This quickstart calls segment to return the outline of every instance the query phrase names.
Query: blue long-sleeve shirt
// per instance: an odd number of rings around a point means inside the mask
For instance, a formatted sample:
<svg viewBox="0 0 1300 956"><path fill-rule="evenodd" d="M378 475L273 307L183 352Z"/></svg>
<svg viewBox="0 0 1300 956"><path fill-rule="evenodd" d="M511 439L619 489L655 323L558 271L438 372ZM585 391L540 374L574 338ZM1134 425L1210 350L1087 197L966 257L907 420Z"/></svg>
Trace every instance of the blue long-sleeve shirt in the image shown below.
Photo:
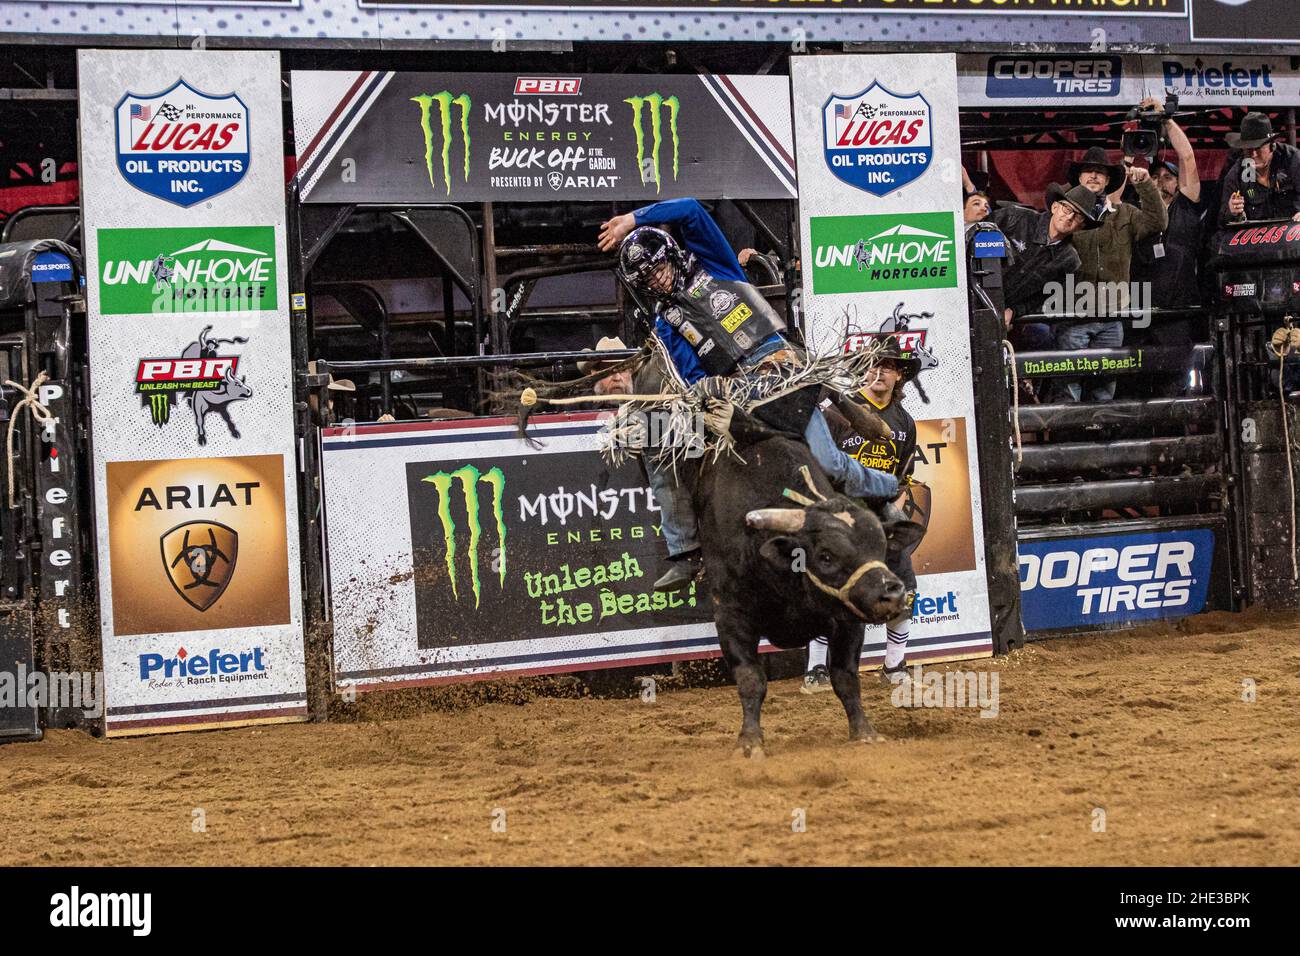
<svg viewBox="0 0 1300 956"><path fill-rule="evenodd" d="M716 279L744 282L748 281L735 254L718 226L699 202L691 197L658 202L637 209L633 214L637 226L655 223L670 224L676 227L684 245L696 258L702 268ZM657 318L654 331L664 343L679 372L688 385L707 375L690 344L662 318Z"/></svg>

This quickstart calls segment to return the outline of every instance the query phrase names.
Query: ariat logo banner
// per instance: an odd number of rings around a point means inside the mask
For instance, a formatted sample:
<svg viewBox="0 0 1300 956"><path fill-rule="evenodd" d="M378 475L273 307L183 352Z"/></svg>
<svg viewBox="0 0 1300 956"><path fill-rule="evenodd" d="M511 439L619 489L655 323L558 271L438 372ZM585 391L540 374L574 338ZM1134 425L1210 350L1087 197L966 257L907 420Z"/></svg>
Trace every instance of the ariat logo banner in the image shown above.
<svg viewBox="0 0 1300 956"><path fill-rule="evenodd" d="M209 521L190 521L176 526L162 536L160 541L164 565L170 581L177 594L192 607L201 612L208 610L224 593L234 574L238 553L238 533L227 525Z"/></svg>
<svg viewBox="0 0 1300 956"><path fill-rule="evenodd" d="M284 458L279 455L107 463L109 559L114 633L122 635L229 629L288 623L290 619L286 521L284 503Z"/></svg>
<svg viewBox="0 0 1300 956"><path fill-rule="evenodd" d="M481 474L475 466L467 464L450 473L440 471L421 479L436 487L438 494L437 512L441 527L445 551L444 556L447 576L453 596L460 599L457 571L457 525L453 513L453 497L463 503L465 523L468 529L468 539L465 545L468 554L469 584L473 594L475 608L479 606L481 595L480 569L482 560L479 549L485 535L482 512L483 501L479 493L479 484L487 485L490 490L488 510L497 542L489 563L496 572L500 587L504 589L506 577L506 527L503 509L505 478L499 466Z"/></svg>

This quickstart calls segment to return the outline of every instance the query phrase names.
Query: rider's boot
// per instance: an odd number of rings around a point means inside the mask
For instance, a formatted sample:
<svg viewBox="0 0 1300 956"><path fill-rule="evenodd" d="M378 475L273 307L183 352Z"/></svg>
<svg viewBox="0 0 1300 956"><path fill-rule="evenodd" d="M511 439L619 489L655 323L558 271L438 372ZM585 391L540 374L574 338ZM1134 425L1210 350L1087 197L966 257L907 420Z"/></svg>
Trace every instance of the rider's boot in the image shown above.
<svg viewBox="0 0 1300 956"><path fill-rule="evenodd" d="M683 554L668 558L668 569L654 582L654 590L658 592L672 592L685 586L695 579L702 567L702 557L698 548Z"/></svg>

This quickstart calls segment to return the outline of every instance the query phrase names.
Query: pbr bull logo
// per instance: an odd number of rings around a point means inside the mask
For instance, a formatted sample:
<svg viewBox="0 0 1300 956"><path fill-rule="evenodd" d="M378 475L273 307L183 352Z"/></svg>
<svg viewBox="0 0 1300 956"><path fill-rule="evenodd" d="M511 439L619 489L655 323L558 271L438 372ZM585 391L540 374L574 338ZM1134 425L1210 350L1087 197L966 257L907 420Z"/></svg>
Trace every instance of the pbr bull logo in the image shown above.
<svg viewBox="0 0 1300 956"><path fill-rule="evenodd" d="M500 587L504 589L506 572L506 530L503 508L505 477L500 467L494 467L484 473L471 464L467 464L449 473L441 471L420 479L435 486L438 496L437 512L441 526L445 551L445 564L453 597L459 601L459 592L456 567L456 526L452 509L455 488L459 489L459 498L463 505L469 531L468 550L471 588L474 596L475 608L479 607L481 593L479 548L483 532L480 514L481 501L477 487L484 483L492 488L491 513L496 527L498 551L492 563L498 574Z"/></svg>
<svg viewBox="0 0 1300 956"><path fill-rule="evenodd" d="M179 524L160 537L162 559L169 581L180 598L202 613L214 605L227 588L234 574L238 553L238 532L225 525L214 521L196 520Z"/></svg>
<svg viewBox="0 0 1300 956"><path fill-rule="evenodd" d="M906 311L906 303L899 302L888 317L883 319L878 330L874 332L861 331L854 314L847 307L844 312L846 332L845 352L853 352L868 348L875 342L892 338L897 341L902 357L906 360L917 359L920 363L917 373L937 367L940 363L932 348L927 345L928 325L934 316L933 312L921 311L913 314Z"/></svg>
<svg viewBox="0 0 1300 956"><path fill-rule="evenodd" d="M217 354L221 345L247 344L248 338L240 336L225 339L208 337L213 327L206 326L195 341L186 346L179 357L143 358L138 361L135 390L155 425L161 428L170 420L170 412L182 394L187 399L193 411L199 445L207 445L205 421L208 414L215 412L224 420L233 438L238 439L240 434L231 417L228 405L249 398L253 393L244 376L236 377L240 356Z"/></svg>
<svg viewBox="0 0 1300 956"><path fill-rule="evenodd" d="M182 78L162 92L151 94L126 93L116 106L116 156L119 169L127 183L148 194L186 209L235 187L245 177L250 161L249 110L237 93L211 94L197 90Z"/></svg>
<svg viewBox="0 0 1300 956"><path fill-rule="evenodd" d="M921 93L897 94L875 82L861 92L850 96L832 94L823 107L824 152L827 166L834 175L847 184L881 198L916 180L929 168L933 158L931 106Z"/></svg>

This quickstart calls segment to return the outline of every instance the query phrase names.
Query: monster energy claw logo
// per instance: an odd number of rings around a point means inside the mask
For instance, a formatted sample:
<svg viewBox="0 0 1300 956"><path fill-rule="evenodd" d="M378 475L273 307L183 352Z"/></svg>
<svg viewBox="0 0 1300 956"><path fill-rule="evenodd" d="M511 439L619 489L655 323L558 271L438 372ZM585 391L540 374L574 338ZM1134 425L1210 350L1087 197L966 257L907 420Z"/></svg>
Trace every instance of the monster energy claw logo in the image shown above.
<svg viewBox="0 0 1300 956"><path fill-rule="evenodd" d="M492 510L496 525L500 555L498 570L500 587L504 588L506 569L506 530L502 505L505 480L500 467L494 467L484 474L468 463L452 472L439 472L421 479L434 485L438 493L438 514L442 528L445 548L445 561L453 595L458 600L459 596L455 563L455 524L451 511L452 489L454 483L459 483L463 499L470 536L468 545L471 583L477 610L480 600L480 589L478 545L482 534L479 511L478 483L490 484L492 491Z"/></svg>
<svg viewBox="0 0 1300 956"><path fill-rule="evenodd" d="M452 126L452 106L459 107L459 127L464 140L463 181L468 182L470 170L470 155L471 145L468 121L472 103L471 98L465 93L453 96L450 92L443 91L433 95L421 94L410 99L420 106L420 121L424 136L426 164L431 184L436 191L438 182L434 172L434 136L431 123L432 106L437 103L439 118L441 169L446 193L450 196L452 180L450 168L450 156L453 139Z"/></svg>
<svg viewBox="0 0 1300 956"><path fill-rule="evenodd" d="M661 188L660 165L660 152L663 140L663 127L662 110L667 107L669 130L672 138L673 160L673 180L677 180L679 168L679 155L678 118L680 103L676 95L665 98L658 92L627 98L623 101L631 105L633 113L632 119L636 142L637 164L643 186L652 178L658 194ZM648 107L651 123L652 148L649 169L651 175L647 178L647 164L645 160L645 138L642 120L642 104Z"/></svg>

